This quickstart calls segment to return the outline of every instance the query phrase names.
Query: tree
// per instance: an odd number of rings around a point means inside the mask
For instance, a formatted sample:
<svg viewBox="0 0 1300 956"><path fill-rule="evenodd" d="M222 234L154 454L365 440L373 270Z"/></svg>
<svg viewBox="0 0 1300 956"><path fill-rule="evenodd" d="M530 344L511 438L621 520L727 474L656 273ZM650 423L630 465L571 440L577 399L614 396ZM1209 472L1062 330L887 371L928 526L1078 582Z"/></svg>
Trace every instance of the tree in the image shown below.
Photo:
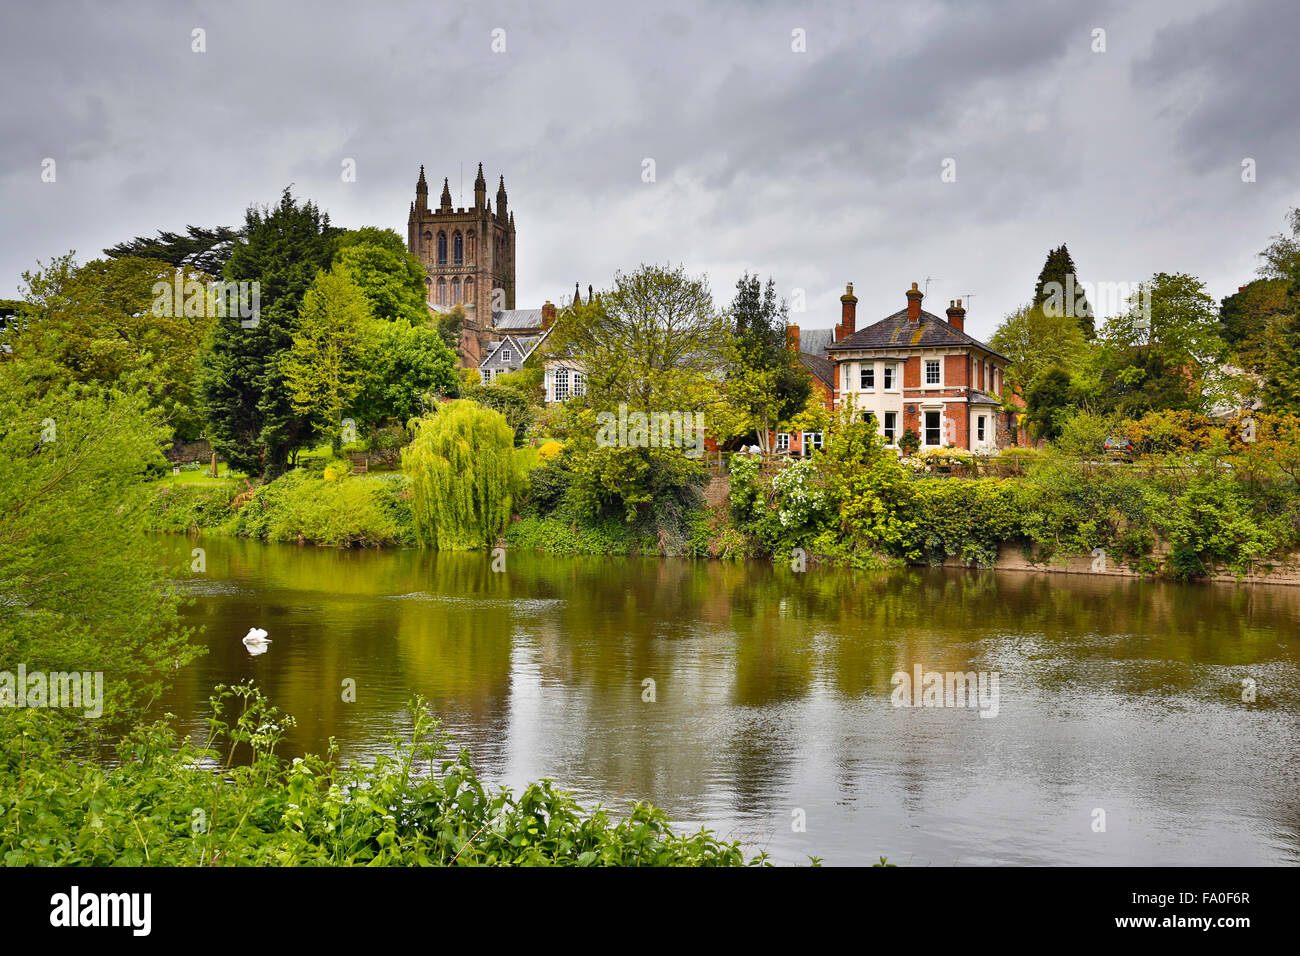
<svg viewBox="0 0 1300 956"><path fill-rule="evenodd" d="M851 399L842 403L835 416L824 449L814 452L813 460L825 483L826 492L839 522L839 531L851 548L898 554L911 560L920 555L907 546L912 526L906 515L913 496L908 476L894 451L886 446L874 415L862 415Z"/></svg>
<svg viewBox="0 0 1300 956"><path fill-rule="evenodd" d="M447 346L454 353L458 353L465 319L465 312L462 304L456 304L445 312L436 313L435 320L437 331Z"/></svg>
<svg viewBox="0 0 1300 956"><path fill-rule="evenodd" d="M1265 377L1264 396L1267 409L1276 414L1300 414L1300 208L1290 210L1289 219L1292 235L1278 234L1262 254L1265 263L1259 271L1266 277L1286 282L1286 292L1282 312L1275 320L1263 364Z"/></svg>
<svg viewBox="0 0 1300 956"><path fill-rule="evenodd" d="M103 672L106 715L144 708L162 687L162 674L173 672L197 655L177 612L179 596L168 580L176 573L163 562L145 532L142 496L153 491L141 482L141 473L162 458L158 446L170 435L143 395L79 384L55 385L33 379L26 364L0 361L0 662L24 662L31 672Z"/></svg>
<svg viewBox="0 0 1300 956"><path fill-rule="evenodd" d="M372 319L369 303L355 283L339 267L319 274L305 295L290 349L282 357L280 367L295 411L305 416L318 433L329 438L335 454L340 451L343 412L362 389L363 358L366 354L367 328Z"/></svg>
<svg viewBox="0 0 1300 956"><path fill-rule="evenodd" d="M1219 332L1226 345L1236 352L1236 361L1243 367L1261 373L1267 364L1273 340L1287 314L1287 281L1275 278L1264 278L1252 281L1235 293L1221 300L1219 315Z"/></svg>
<svg viewBox="0 0 1300 956"><path fill-rule="evenodd" d="M1060 368L1052 368L1041 373L1030 387L1026 395L1026 421L1031 425L1031 432L1035 438L1055 439L1060 434L1062 414L1077 403L1068 372Z"/></svg>
<svg viewBox="0 0 1300 956"><path fill-rule="evenodd" d="M1226 396L1233 390L1217 371L1226 347L1219 335L1218 311L1213 299L1205 292L1204 283L1191 275L1158 273L1131 298L1129 311L1108 319L1094 356L1100 374L1102 411L1118 411L1133 418L1158 408L1205 410L1218 398Z"/></svg>
<svg viewBox="0 0 1300 956"><path fill-rule="evenodd" d="M744 431L755 433L764 452L770 454L770 434L772 428L791 419L804 409L812 392L811 378L787 343L788 308L785 302L777 299L774 281L770 278L764 288L757 276L746 273L738 280L736 294L731 307L731 315L736 326L728 388L729 397L741 412Z"/></svg>
<svg viewBox="0 0 1300 956"><path fill-rule="evenodd" d="M275 208L250 208L246 214L245 239L234 248L225 270L225 279L260 283L260 314L251 321L228 315L214 323L201 358L198 379L201 404L212 444L235 469L272 479L285 471L290 453L310 434L310 424L293 407L280 365L281 354L289 348L302 299L319 269L328 268L333 256L335 230L327 217L310 200L300 205L286 188Z"/></svg>
<svg viewBox="0 0 1300 956"><path fill-rule="evenodd" d="M1011 360L1007 370L1007 383L1013 391L1023 392L1046 370L1058 367L1073 371L1083 364L1087 351L1087 344L1076 317L1062 314L1048 314L1041 305L1026 305L1007 315L989 341L990 346Z"/></svg>
<svg viewBox="0 0 1300 956"><path fill-rule="evenodd" d="M207 287L209 276L183 267L179 269L160 261L135 258L101 259L77 267L71 253L23 274L26 295L8 341L14 359L27 363L31 372L51 385L80 382L145 392L148 401L182 438L197 436L201 426L193 382L199 348L216 314L217 300Z"/></svg>
<svg viewBox="0 0 1300 956"><path fill-rule="evenodd" d="M616 275L614 288L570 309L551 335L551 349L574 358L585 371L589 408L614 409L621 402L636 410L697 410L719 401L718 386L722 378L730 329L727 317L715 310L706 280L687 276L681 267L643 266L633 273Z"/></svg>
<svg viewBox="0 0 1300 956"><path fill-rule="evenodd" d="M1095 336L1095 324L1092 309L1078 280L1074 263L1066 245L1062 244L1059 248L1050 250L1036 284L1032 306L1041 306L1048 313L1058 317L1070 317L1075 319L1084 338L1091 339Z"/></svg>
<svg viewBox="0 0 1300 956"><path fill-rule="evenodd" d="M335 267L355 283L369 301L375 318L387 321L403 319L413 324L427 324L431 316L426 301L425 272L417 259L403 249L399 253L377 243L352 241L339 250L335 258Z"/></svg>
<svg viewBox="0 0 1300 956"><path fill-rule="evenodd" d="M493 547L512 516L514 501L526 486L523 453L515 448L514 432L501 414L469 401L459 400L441 405L434 414L419 421L415 438L402 452L403 468L411 478L413 524L419 541L440 550L470 550Z"/></svg>
<svg viewBox="0 0 1300 956"><path fill-rule="evenodd" d="M131 257L158 260L176 267L183 267L212 276L221 276L225 266L242 234L242 230L225 227L202 227L190 225L183 234L160 230L157 237L137 237L104 250L104 254L114 259Z"/></svg>
<svg viewBox="0 0 1300 956"><path fill-rule="evenodd" d="M425 396L458 396L460 387L456 369L456 356L445 344L437 331L425 325L414 325L403 319L375 324L371 328L361 389L350 408L359 425L375 427L392 418L403 424L422 413Z"/></svg>
<svg viewBox="0 0 1300 956"><path fill-rule="evenodd" d="M535 413L525 393L519 389L506 384L495 383L489 386L478 384L462 387L461 394L464 398L502 414L514 432L516 445L522 445L528 429L535 419Z"/></svg>

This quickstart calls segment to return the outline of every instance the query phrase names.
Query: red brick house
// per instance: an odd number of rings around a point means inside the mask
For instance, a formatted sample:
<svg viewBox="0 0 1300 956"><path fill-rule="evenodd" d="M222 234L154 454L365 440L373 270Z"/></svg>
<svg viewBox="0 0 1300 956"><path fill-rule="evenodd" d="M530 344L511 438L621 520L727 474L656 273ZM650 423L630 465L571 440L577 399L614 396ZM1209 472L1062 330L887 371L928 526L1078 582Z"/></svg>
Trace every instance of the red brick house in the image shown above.
<svg viewBox="0 0 1300 956"><path fill-rule="evenodd" d="M946 320L921 309L923 295L915 282L906 294L908 307L862 329L856 330L856 300L850 283L841 299L843 316L825 353L833 365L833 404L837 410L847 400L864 413L873 413L885 438L893 446L908 428L919 436L922 450L950 446L965 450L991 451L1014 443L1014 414L1003 411L1004 378L1009 359L964 331L965 310L959 300L949 303Z"/></svg>

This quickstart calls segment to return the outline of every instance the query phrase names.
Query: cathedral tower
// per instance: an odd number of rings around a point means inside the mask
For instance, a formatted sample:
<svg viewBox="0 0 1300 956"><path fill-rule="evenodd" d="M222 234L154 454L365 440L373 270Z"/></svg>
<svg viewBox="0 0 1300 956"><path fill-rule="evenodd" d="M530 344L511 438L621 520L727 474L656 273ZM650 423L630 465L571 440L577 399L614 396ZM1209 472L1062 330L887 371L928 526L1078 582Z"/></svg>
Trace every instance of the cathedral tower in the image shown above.
<svg viewBox="0 0 1300 956"><path fill-rule="evenodd" d="M445 311L458 304L465 306L467 325L482 329L492 327L492 311L515 309L515 228L512 213L507 213L504 177L500 178L495 212L488 201L486 181L480 162L474 188L473 208L453 208L448 180L444 180L439 206L432 210L428 204L428 186L422 165L408 219L408 250L420 260L426 271L427 299L436 310Z"/></svg>

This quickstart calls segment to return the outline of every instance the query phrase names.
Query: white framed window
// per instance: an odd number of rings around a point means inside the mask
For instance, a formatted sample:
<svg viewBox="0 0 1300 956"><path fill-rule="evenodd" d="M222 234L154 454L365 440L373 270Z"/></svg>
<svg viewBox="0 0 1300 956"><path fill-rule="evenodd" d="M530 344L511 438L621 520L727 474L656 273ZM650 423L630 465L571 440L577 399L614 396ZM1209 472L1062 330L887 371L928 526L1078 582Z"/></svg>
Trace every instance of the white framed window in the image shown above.
<svg viewBox="0 0 1300 956"><path fill-rule="evenodd" d="M925 385L941 385L941 360L937 359L927 359L924 361L925 373Z"/></svg>
<svg viewBox="0 0 1300 956"><path fill-rule="evenodd" d="M512 354L511 350L507 349L503 349L501 355L501 361L509 363L512 359Z"/></svg>
<svg viewBox="0 0 1300 956"><path fill-rule="evenodd" d="M942 444L942 413L938 411L924 411L924 442L925 446L937 447Z"/></svg>
<svg viewBox="0 0 1300 956"><path fill-rule="evenodd" d="M891 391L897 389L897 366L891 362L884 365L884 379L883 386L885 391Z"/></svg>
<svg viewBox="0 0 1300 956"><path fill-rule="evenodd" d="M490 385L492 381L492 371L489 369L480 369L481 379L481 384L486 385Z"/></svg>
<svg viewBox="0 0 1300 956"><path fill-rule="evenodd" d="M859 367L860 371L860 390L874 390L875 386L875 370L874 363L861 363Z"/></svg>
<svg viewBox="0 0 1300 956"><path fill-rule="evenodd" d="M776 450L779 452L788 452L790 447L790 433L778 433L776 437Z"/></svg>
<svg viewBox="0 0 1300 956"><path fill-rule="evenodd" d="M571 391L573 396L576 397L585 395L585 380L582 372L575 369L572 373L572 386Z"/></svg>
<svg viewBox="0 0 1300 956"><path fill-rule="evenodd" d="M554 375L554 401L559 402L565 401L569 398L570 392L570 376L568 368L556 368Z"/></svg>
<svg viewBox="0 0 1300 956"><path fill-rule="evenodd" d="M980 415L977 419L977 439L979 443L984 443L986 439L986 416Z"/></svg>
<svg viewBox="0 0 1300 956"><path fill-rule="evenodd" d="M823 432L803 432L802 434L804 453L808 454L815 449L821 449L823 446Z"/></svg>
<svg viewBox="0 0 1300 956"><path fill-rule="evenodd" d="M898 413L893 411L884 411L883 433L887 444L892 445L896 444L897 420Z"/></svg>

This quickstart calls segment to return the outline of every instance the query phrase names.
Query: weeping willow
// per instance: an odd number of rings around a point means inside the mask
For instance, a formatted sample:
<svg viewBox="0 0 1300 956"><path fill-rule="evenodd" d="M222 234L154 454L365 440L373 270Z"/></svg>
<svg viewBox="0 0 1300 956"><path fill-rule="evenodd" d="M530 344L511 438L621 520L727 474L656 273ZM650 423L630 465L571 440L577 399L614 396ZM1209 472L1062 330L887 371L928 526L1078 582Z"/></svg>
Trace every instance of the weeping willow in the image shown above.
<svg viewBox="0 0 1300 956"><path fill-rule="evenodd" d="M411 480L413 525L419 542L441 550L469 550L492 547L509 522L515 497L524 488L524 460L514 445L514 431L501 413L462 399L442 405L433 415L420 420L414 440L402 451L402 465Z"/></svg>

